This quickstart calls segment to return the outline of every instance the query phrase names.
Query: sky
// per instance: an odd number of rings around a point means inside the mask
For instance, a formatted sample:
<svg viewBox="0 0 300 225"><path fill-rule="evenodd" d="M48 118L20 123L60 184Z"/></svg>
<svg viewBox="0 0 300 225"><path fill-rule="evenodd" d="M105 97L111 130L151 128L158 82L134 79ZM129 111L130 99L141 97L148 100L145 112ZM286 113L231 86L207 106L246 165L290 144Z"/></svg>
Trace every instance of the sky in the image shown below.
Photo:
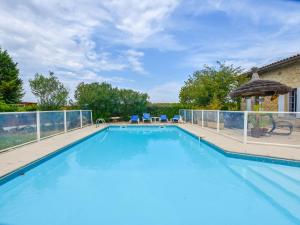
<svg viewBox="0 0 300 225"><path fill-rule="evenodd" d="M81 82L89 83L104 81L121 88L128 88L148 93L152 102L177 102L180 89L191 74L205 65L213 66L219 61L241 67L246 70L254 66L261 66L283 58L291 56L300 52L300 1L292 0L176 0L62 0L0 0L0 46L9 53L18 64L21 77L24 81L25 101L36 101L29 88L28 80L34 77L35 73L41 73L47 75L51 70L68 88L73 99L75 87Z"/></svg>

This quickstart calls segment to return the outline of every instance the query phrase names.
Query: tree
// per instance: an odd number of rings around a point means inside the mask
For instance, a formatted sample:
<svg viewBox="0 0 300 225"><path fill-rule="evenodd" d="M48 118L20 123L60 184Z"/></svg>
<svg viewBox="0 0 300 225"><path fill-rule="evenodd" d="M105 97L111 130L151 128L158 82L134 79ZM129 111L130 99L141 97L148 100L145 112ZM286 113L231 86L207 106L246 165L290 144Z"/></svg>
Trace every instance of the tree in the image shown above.
<svg viewBox="0 0 300 225"><path fill-rule="evenodd" d="M69 92L67 88L62 84L54 74L53 72L49 72L49 77L47 77L41 74L35 74L35 75L34 79L30 80L29 81L32 92L38 99L38 103L39 109L44 110L51 110L60 109L67 104L67 101Z"/></svg>
<svg viewBox="0 0 300 225"><path fill-rule="evenodd" d="M0 49L0 101L2 101L7 104L12 104L19 103L24 95L22 87L22 81L19 77L19 71L17 67L17 63L14 62L7 52L8 51L2 51L1 47Z"/></svg>
<svg viewBox="0 0 300 225"><path fill-rule="evenodd" d="M238 108L240 103L240 99L231 99L228 94L247 80L247 78L241 75L242 70L238 67L228 66L219 62L218 63L218 67L213 67L205 66L202 70L194 72L185 83L183 87L181 88L179 96L181 103L194 105L195 106L211 108L215 109L217 108L221 109Z"/></svg>
<svg viewBox="0 0 300 225"><path fill-rule="evenodd" d="M137 92L130 89L121 89L119 90L118 90L120 102L120 113L121 111L124 116L127 116L135 114L140 114L146 111L147 105L148 103L147 98L148 100L148 95L144 93Z"/></svg>
<svg viewBox="0 0 300 225"><path fill-rule="evenodd" d="M148 95L143 93L141 93L128 89L122 89L114 88L109 84L104 82L102 83L93 82L95 83L86 84L82 82L77 87L75 93L75 99L77 100L77 104L82 108L92 109L93 111L94 118L108 118L112 116L120 116L124 118L122 119L127 119L129 115L134 114L140 114L146 110Z"/></svg>

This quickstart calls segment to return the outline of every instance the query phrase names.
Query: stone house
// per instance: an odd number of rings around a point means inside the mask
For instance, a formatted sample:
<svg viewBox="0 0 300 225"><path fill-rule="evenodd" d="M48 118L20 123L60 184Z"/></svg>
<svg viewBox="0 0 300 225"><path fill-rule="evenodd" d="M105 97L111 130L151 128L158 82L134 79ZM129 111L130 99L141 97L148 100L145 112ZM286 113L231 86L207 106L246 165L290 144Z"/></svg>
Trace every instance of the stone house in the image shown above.
<svg viewBox="0 0 300 225"><path fill-rule="evenodd" d="M255 110L255 107L259 107L259 110L266 111L275 111L296 112L300 112L300 54L298 54L282 60L280 60L265 66L258 68L258 73L261 79L272 80L280 82L294 89L292 91L284 95L264 97L256 98L254 97L242 100L242 110L246 110L250 111ZM244 74L250 77L252 76L251 71Z"/></svg>

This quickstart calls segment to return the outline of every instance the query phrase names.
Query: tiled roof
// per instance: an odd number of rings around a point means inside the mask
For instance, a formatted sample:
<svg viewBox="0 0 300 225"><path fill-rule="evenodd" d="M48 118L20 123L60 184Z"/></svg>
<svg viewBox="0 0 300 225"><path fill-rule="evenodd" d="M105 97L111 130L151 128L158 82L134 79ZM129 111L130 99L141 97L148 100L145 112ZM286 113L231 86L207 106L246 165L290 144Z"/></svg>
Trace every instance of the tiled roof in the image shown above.
<svg viewBox="0 0 300 225"><path fill-rule="evenodd" d="M272 63L258 68L258 72L259 74L262 73L275 69L279 68L286 65L293 63L297 61L300 61L300 54L297 54L290 57L280 60L276 61ZM248 75L252 75L252 71L249 71L244 74Z"/></svg>

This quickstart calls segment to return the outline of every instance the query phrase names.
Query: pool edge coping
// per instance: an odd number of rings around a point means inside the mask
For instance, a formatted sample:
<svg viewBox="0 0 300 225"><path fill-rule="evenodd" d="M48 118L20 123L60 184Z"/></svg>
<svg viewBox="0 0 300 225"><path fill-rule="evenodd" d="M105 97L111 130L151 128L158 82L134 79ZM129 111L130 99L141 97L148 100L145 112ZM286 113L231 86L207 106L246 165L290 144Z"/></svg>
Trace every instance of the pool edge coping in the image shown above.
<svg viewBox="0 0 300 225"><path fill-rule="evenodd" d="M22 175L26 172L36 167L44 162L45 162L66 151L75 145L76 145L93 136L109 128L109 125L108 125L104 127L94 131L94 132L76 140L70 143L51 152L26 164L19 167L1 176L0 177L0 186L5 183L15 178L20 175Z"/></svg>
<svg viewBox="0 0 300 225"><path fill-rule="evenodd" d="M263 155L246 153L242 153L234 152L219 146L220 145L215 144L208 140L204 137L202 137L183 127L176 125L178 128L191 135L198 139L198 138L203 142L211 147L216 151L217 151L227 157L232 158L236 158L240 159L256 161L270 163L283 165L296 167L300 167L300 160L287 159L287 158L274 157Z"/></svg>

